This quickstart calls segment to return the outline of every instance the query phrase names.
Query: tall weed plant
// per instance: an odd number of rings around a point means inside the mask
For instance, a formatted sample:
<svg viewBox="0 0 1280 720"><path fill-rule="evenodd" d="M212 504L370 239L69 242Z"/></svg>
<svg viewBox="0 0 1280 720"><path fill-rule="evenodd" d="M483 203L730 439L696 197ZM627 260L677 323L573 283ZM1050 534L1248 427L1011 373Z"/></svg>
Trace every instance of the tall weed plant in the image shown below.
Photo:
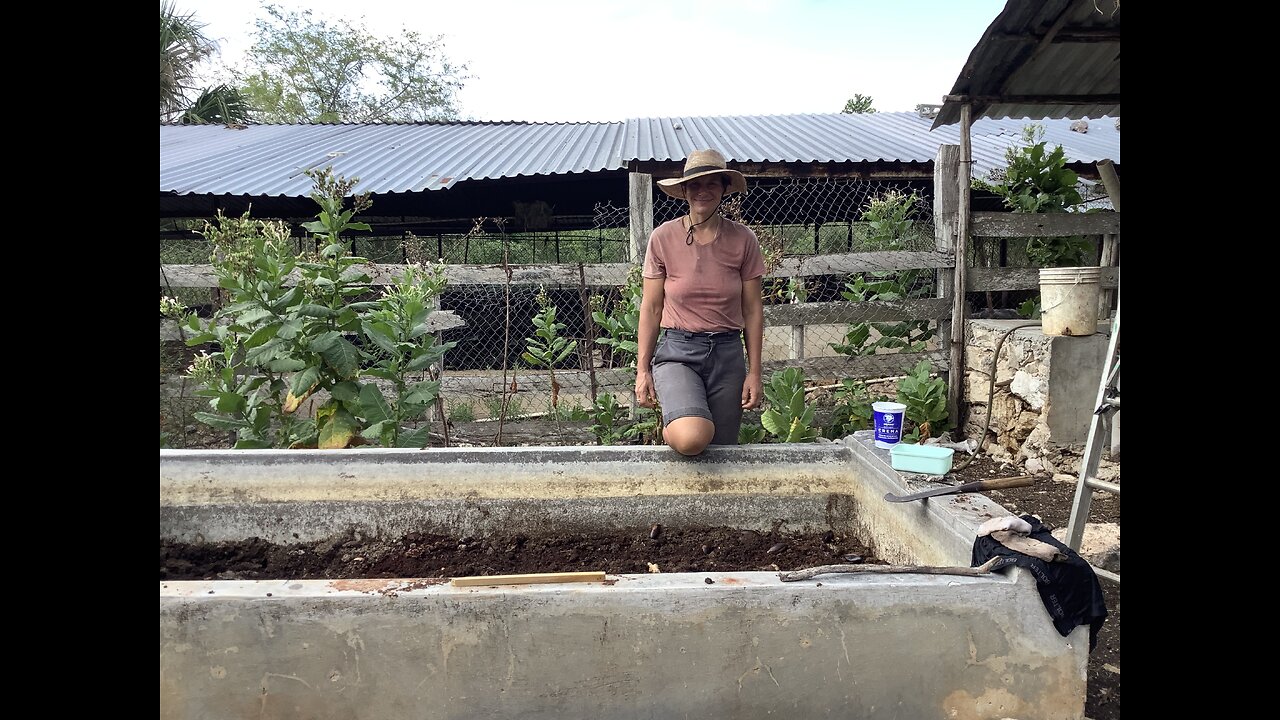
<svg viewBox="0 0 1280 720"><path fill-rule="evenodd" d="M761 422L765 430L782 443L814 442L819 435L819 430L814 426L815 410L805 400L804 372L799 368L790 367L773 373L763 389L769 407L761 414Z"/></svg>
<svg viewBox="0 0 1280 720"><path fill-rule="evenodd" d="M905 405L906 428L911 429L903 435L902 440L909 443L921 442L929 438L938 436L951 428L947 405L947 383L940 378L931 377L931 364L926 360L921 360L898 384L897 401Z"/></svg>
<svg viewBox="0 0 1280 720"><path fill-rule="evenodd" d="M563 437L560 425L559 402L559 394L561 387L555 376L555 367L569 358L576 349L576 344L569 338L561 335L566 328L565 324L557 321L557 306L550 301L544 286L539 288L537 299L540 310L533 318L534 335L525 338L526 348L520 357L532 368L546 368L551 387L550 408L557 427L557 434Z"/></svg>
<svg viewBox="0 0 1280 720"><path fill-rule="evenodd" d="M454 343L437 344L426 321L445 285L442 268L412 268L387 287L378 299L362 299L372 292L365 259L347 254L339 238L344 231L370 229L352 218L371 205L367 194L351 195L358 179L342 179L326 169L307 173L316 184L311 196L321 208L316 220L302 226L311 233L315 251L297 254L285 223L221 216L203 232L214 248L213 269L230 302L206 322L190 312L183 319L190 347L210 343L216 350L199 354L187 373L202 386L195 394L208 399L209 411L194 414L198 420L213 427L236 432L236 448L299 447L340 448L374 443L389 447L425 447L430 426L418 425L439 394L439 381L425 379L426 372ZM323 390L328 396L309 418L298 413L302 403ZM390 398L372 381L375 377L391 385Z"/></svg>

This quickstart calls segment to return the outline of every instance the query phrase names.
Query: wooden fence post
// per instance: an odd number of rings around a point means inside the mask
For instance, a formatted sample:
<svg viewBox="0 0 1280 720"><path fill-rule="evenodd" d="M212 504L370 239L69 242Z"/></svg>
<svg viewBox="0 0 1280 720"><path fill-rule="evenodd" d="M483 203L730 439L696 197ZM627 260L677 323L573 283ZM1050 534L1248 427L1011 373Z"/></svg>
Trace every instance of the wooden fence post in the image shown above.
<svg viewBox="0 0 1280 720"><path fill-rule="evenodd" d="M636 264L643 265L648 240L654 226L653 215L653 180L650 174L633 172L628 174L629 186L630 238L629 259Z"/></svg>
<svg viewBox="0 0 1280 720"><path fill-rule="evenodd" d="M1120 213L1121 209L1120 188L1120 179L1115 171L1113 162L1108 158L1095 163L1107 194L1116 213ZM1100 267L1112 267L1118 265L1119 245L1119 233L1109 233L1102 236ZM1109 318L1112 311L1113 297L1113 292L1107 288L1100 292L1100 318Z"/></svg>
<svg viewBox="0 0 1280 720"><path fill-rule="evenodd" d="M965 266L965 255L959 243L961 222L959 185L956 180L960 174L960 147L955 145L941 145L935 160L934 177L934 210L935 250L954 253L956 268L938 270L938 297L953 297L952 320L939 320L939 333L940 349L950 353L950 366L948 372L948 415L954 423L959 423L958 408L963 389L964 367L956 359L957 340L962 363L964 336L963 313L963 285L956 280L963 275L956 269Z"/></svg>

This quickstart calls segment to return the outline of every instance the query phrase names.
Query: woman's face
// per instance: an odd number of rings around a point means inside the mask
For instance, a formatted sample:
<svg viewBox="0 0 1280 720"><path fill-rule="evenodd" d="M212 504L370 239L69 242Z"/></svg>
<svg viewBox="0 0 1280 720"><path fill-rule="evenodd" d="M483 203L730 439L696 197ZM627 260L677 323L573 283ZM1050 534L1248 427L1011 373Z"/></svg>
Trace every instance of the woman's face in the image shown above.
<svg viewBox="0 0 1280 720"><path fill-rule="evenodd" d="M715 210L724 194L725 188L721 175L713 174L696 178L684 183L685 193L685 198L689 204L692 213L706 216Z"/></svg>

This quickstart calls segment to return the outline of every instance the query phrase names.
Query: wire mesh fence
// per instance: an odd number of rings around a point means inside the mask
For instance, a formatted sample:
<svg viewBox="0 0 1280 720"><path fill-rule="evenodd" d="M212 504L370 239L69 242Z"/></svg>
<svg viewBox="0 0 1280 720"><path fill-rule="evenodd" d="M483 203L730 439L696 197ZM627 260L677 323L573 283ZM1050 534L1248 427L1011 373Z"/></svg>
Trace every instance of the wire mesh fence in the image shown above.
<svg viewBox="0 0 1280 720"><path fill-rule="evenodd" d="M381 264L444 262L446 266L496 266L497 270L450 283L439 300L439 308L457 317L459 326L439 331L439 340L454 343L438 369L444 415L456 421L544 414L571 416L609 393L620 403L628 403L634 379L634 355L618 350L636 309L639 259L630 249L630 208L598 205L590 229L514 231L512 219L476 218L470 232L351 239L351 253ZM938 350L938 321L948 300L939 298L939 283L931 200L905 184L842 178L792 178L755 183L748 193L730 196L721 212L755 230L768 266L763 288L766 309L765 372L815 358L859 357ZM528 350L537 337L534 318L554 306L557 335L573 348L550 367L530 362ZM165 264L201 264L210 262L209 246L200 239L178 238L161 240L162 282ZM568 265L567 281L524 282L500 268L515 265ZM218 291L202 287L164 288L161 293L176 296L189 307L215 307ZM685 202L654 192L653 225L679 218L687 209ZM613 265L612 272L585 273L585 265ZM839 370L830 370L825 381L839 382ZM298 252L305 252L306 239L299 239Z"/></svg>
<svg viewBox="0 0 1280 720"><path fill-rule="evenodd" d="M852 272L805 271L804 261L835 255L856 266L858 253L934 251L931 202L909 188L895 184L832 178L801 178L754 188L747 194L731 198L722 209L726 216L751 226L761 241L769 272L763 286L768 309L803 304L810 311L793 325L777 312L779 324L767 323L763 356L773 369L804 358L870 355L937 349L937 321L926 317L858 320L849 303L884 304L937 297L936 268L876 269L876 261L862 261L869 269ZM566 412L590 406L597 395L607 390L628 399L635 372L625 359L599 341L610 336L591 317L594 308L611 319L629 310L624 287L575 284L450 286L440 304L461 318L466 326L445 332L444 338L458 343L445 357L447 406L459 417L484 417L500 406L500 397L515 388L520 410L530 413ZM530 366L522 356L533 334L540 289L555 308L562 334L576 349L552 372ZM630 208L604 205L596 208L595 231L625 238L628 228ZM656 193L653 207L654 225L680 217L686 210L685 202ZM620 258L638 268L639 258L628 256ZM513 246L524 240L513 234L506 239ZM554 385L557 405L550 405Z"/></svg>

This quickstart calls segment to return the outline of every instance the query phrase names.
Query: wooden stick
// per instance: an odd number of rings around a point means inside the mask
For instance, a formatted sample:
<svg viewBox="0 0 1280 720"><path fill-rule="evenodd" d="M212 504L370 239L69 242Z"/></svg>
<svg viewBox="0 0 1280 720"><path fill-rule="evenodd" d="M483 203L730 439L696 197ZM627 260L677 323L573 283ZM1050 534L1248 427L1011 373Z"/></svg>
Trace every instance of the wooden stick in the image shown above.
<svg viewBox="0 0 1280 720"><path fill-rule="evenodd" d="M844 564L819 566L790 572L779 573L779 579L784 582L791 582L810 579L818 575L837 573L906 574L928 574L974 576L982 576L1011 563L1012 559L1005 556L997 556L976 567L946 567Z"/></svg>
<svg viewBox="0 0 1280 720"><path fill-rule="evenodd" d="M451 579L451 585L457 587L503 585L579 582L601 582L606 579L605 572L601 571L581 572L538 573L486 576L478 576L455 578Z"/></svg>

